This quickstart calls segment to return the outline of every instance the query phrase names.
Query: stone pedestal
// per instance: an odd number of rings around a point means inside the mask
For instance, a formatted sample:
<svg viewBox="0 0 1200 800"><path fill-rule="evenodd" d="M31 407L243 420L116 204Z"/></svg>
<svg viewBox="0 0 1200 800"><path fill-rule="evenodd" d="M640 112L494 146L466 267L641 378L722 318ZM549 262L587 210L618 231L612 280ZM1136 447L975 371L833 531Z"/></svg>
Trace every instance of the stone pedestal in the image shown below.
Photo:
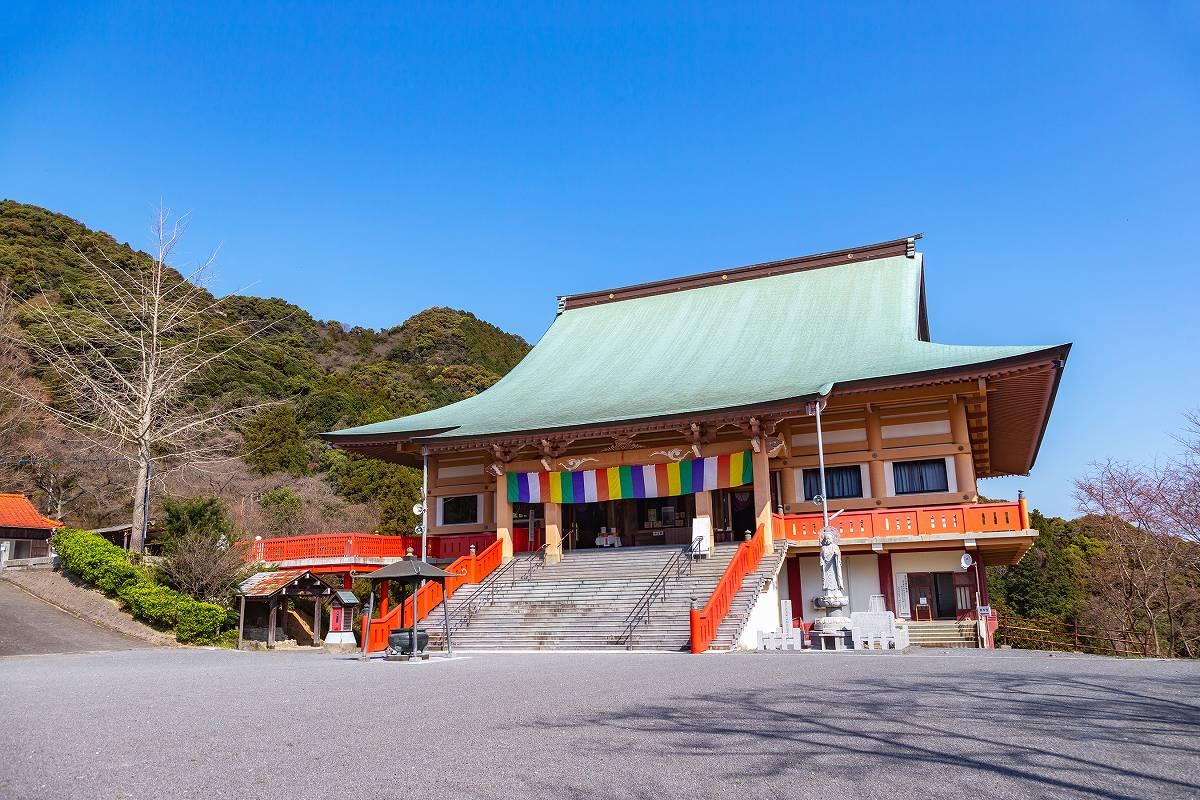
<svg viewBox="0 0 1200 800"><path fill-rule="evenodd" d="M353 632L348 631L344 632L332 632L327 634L323 642L323 647L326 651L335 653L356 651L358 648Z"/></svg>

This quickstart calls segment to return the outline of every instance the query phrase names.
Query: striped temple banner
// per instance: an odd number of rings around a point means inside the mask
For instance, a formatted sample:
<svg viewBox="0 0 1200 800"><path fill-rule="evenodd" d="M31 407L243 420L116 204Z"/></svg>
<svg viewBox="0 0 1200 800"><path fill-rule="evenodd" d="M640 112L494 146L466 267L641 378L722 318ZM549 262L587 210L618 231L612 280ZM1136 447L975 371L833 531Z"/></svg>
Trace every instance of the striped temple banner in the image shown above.
<svg viewBox="0 0 1200 800"><path fill-rule="evenodd" d="M571 472L507 473L508 498L510 502L535 503L542 502L565 503L601 502L606 500L665 497L744 485L753 481L751 451L663 464L614 466L609 468Z"/></svg>

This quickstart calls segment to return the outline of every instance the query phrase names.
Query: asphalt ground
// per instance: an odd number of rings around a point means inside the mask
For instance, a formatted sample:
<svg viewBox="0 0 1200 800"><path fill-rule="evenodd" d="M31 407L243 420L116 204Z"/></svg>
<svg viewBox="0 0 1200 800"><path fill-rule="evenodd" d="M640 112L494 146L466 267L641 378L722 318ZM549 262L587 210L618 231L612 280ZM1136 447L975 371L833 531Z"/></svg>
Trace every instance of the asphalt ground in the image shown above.
<svg viewBox="0 0 1200 800"><path fill-rule="evenodd" d="M910 654L503 654L417 664L358 661L316 652L256 653L189 649L146 649L94 654L0 658L0 798L297 798L312 797L532 798L1195 797L1200 793L1200 664L992 651L920 651Z"/></svg>
<svg viewBox="0 0 1200 800"><path fill-rule="evenodd" d="M32 595L4 580L0 580L0 656L57 653L73 653L103 650L116 650L148 647L146 642L95 625L80 619Z"/></svg>

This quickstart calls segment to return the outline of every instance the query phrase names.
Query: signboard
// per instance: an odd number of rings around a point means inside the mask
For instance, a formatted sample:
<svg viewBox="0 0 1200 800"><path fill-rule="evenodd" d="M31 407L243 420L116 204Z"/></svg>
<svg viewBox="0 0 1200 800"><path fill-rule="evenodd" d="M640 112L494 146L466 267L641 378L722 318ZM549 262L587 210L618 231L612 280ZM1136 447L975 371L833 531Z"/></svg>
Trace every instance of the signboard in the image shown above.
<svg viewBox="0 0 1200 800"><path fill-rule="evenodd" d="M692 540L694 544L698 542L697 549L697 554L703 557L707 557L711 551L712 532L711 517L694 517L692 521Z"/></svg>
<svg viewBox="0 0 1200 800"><path fill-rule="evenodd" d="M992 613L992 607L989 605L979 605L978 612L980 617L991 617Z"/></svg>
<svg viewBox="0 0 1200 800"><path fill-rule="evenodd" d="M897 616L905 618L910 618L911 614L910 607L909 586L907 573L897 573L894 577L895 597Z"/></svg>

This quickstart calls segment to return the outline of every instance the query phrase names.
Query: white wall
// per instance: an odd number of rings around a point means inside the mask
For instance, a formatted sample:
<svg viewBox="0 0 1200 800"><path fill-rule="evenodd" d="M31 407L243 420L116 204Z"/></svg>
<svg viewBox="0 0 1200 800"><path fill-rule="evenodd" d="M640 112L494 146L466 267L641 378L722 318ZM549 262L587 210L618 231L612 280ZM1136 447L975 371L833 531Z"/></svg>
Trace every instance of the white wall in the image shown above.
<svg viewBox="0 0 1200 800"><path fill-rule="evenodd" d="M772 632L782 629L782 620L780 610L780 584L786 576L786 566L782 566L780 571L768 582L752 607L748 619L737 644L738 649L756 650L758 646L758 635L759 631Z"/></svg>
<svg viewBox="0 0 1200 800"><path fill-rule="evenodd" d="M798 601L793 597L793 609L799 608L803 619L807 622L811 622L825 613L813 608L811 600L821 594L821 576L818 556L798 558L800 569L802 598Z"/></svg>
<svg viewBox="0 0 1200 800"><path fill-rule="evenodd" d="M892 567L893 573L921 572L962 572L960 560L965 550L939 551L896 553L892 553Z"/></svg>
<svg viewBox="0 0 1200 800"><path fill-rule="evenodd" d="M857 554L844 557L844 575L846 583L847 594L850 600L850 606L847 612L869 610L870 596L880 594L878 566L878 557L874 554Z"/></svg>

